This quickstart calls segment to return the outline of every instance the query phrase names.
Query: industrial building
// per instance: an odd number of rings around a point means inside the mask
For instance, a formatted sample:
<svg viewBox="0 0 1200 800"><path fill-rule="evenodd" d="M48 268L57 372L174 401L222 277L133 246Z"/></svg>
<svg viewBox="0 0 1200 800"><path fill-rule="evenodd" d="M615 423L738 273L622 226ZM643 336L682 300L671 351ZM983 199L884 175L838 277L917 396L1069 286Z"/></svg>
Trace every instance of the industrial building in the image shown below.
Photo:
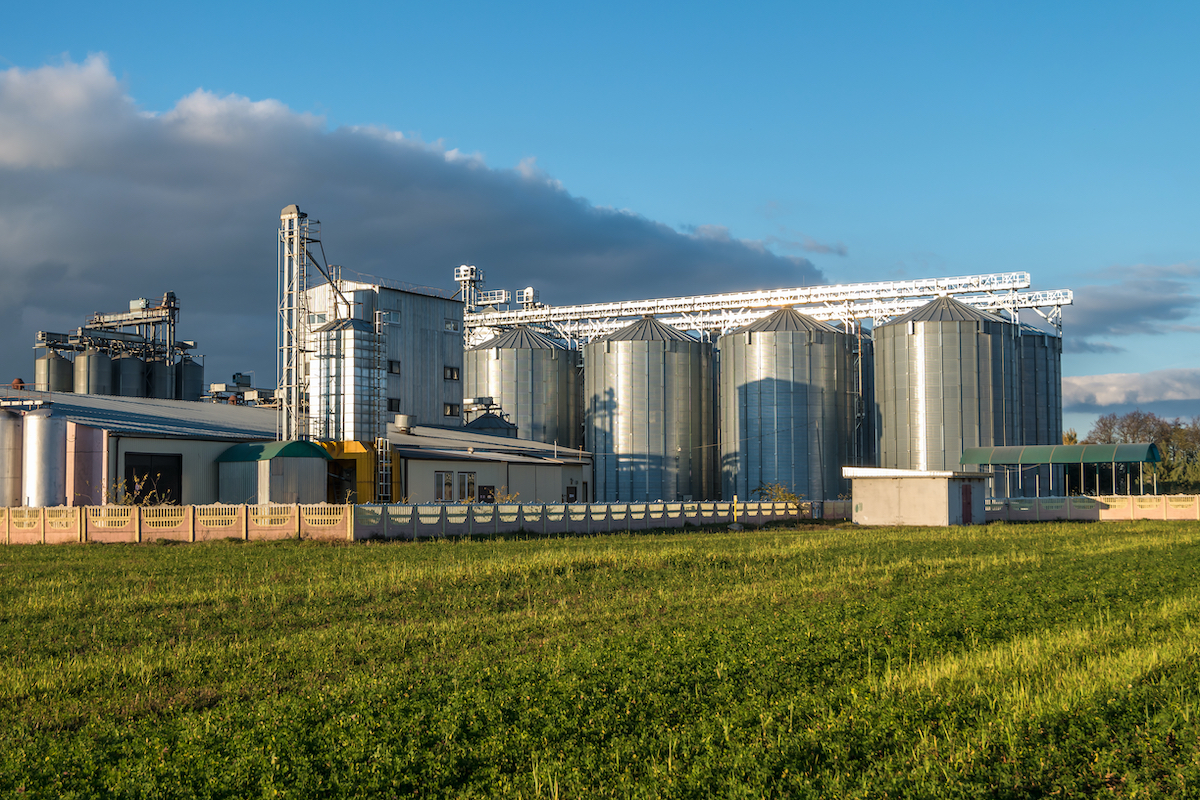
<svg viewBox="0 0 1200 800"><path fill-rule="evenodd" d="M9 391L0 420L1 487L9 504L112 503L118 484L136 489L118 499L143 499L139 476L158 475L158 490L176 502L488 502L501 498L530 502L646 502L751 498L761 488L775 484L808 500L829 500L848 492L844 466L941 472L958 470L964 448L1058 443L1061 436L1061 309L1073 300L1068 290L1031 291L1027 272L774 290L556 307L544 304L532 286L515 293L484 290L483 271L466 264L455 269L458 294L354 273L326 263L319 222L291 204L279 216L277 384L273 390L254 390L245 374L210 389L211 404L180 403L203 396L203 367L192 355L197 343L175 338L179 301L169 292L157 303L138 299L127 312L95 315L72 334L38 333L35 386L47 393ZM1016 465L1022 473L985 479L993 496L1062 483L1049 466ZM1022 324L1021 311L1040 313L1050 330Z"/></svg>
<svg viewBox="0 0 1200 800"><path fill-rule="evenodd" d="M495 343L531 339L530 327L561 347L577 348L582 355L585 446L596 462L593 500L620 501L745 498L773 484L808 499L831 499L850 490L841 468L850 466L932 471L956 470L964 446L1056 443L1061 437L1061 309L1073 301L1070 290L1031 291L1027 272L789 289L556 307L542 304L531 287L518 293L518 309L500 308L510 300L507 291L483 291L482 271L456 269L465 305L466 342L472 354L494 352L492 371L474 384L505 395L499 411L531 402L519 385L527 369L515 359L502 363ZM1052 330L1020 324L1022 309L1040 314ZM988 478L988 492L1004 496L1015 481Z"/></svg>
<svg viewBox="0 0 1200 800"><path fill-rule="evenodd" d="M273 440L276 416L273 410L234 405L68 393L51 393L5 388L0 391L0 505L32 507L98 505L110 503L144 503L205 504L218 502L220 495L218 457L238 442Z"/></svg>

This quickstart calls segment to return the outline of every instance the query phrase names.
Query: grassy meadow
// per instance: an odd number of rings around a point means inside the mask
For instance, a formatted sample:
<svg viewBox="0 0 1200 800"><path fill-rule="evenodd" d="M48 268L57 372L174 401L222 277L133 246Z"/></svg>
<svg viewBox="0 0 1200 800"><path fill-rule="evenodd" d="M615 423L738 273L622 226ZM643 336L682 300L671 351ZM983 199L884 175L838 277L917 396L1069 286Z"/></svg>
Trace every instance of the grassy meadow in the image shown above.
<svg viewBox="0 0 1200 800"><path fill-rule="evenodd" d="M562 538L348 544L223 542L189 545L0 546L0 795L8 797L903 797L1180 797L1200 795L1200 525L1141 522L907 529L818 526Z"/></svg>

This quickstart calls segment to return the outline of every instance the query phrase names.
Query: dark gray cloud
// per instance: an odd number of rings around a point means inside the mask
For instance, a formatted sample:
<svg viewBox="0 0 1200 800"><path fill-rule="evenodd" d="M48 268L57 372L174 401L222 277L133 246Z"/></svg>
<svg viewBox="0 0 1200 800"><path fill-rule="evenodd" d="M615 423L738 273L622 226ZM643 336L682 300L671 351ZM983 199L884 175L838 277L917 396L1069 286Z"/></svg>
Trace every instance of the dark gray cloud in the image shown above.
<svg viewBox="0 0 1200 800"><path fill-rule="evenodd" d="M1098 273L1093 277L1111 282L1082 285L1074 289L1074 304L1064 308L1065 348L1066 352L1085 353L1121 352L1125 348L1095 339L1143 334L1161 335L1186 330L1195 326L1180 324L1200 308L1200 296L1197 292L1200 267L1185 264L1164 267L1148 265L1115 268Z"/></svg>
<svg viewBox="0 0 1200 800"><path fill-rule="evenodd" d="M279 103L195 91L164 114L146 114L130 99L101 56L79 64L0 72L0 274L6 289L0 296L0 379L32 375L32 335L38 329L65 330L80 326L89 312L121 310L131 298L175 291L183 304L180 336L199 340L211 380L237 369L255 369L261 386L273 383L278 210L292 202L320 220L328 260L364 274L452 289L452 267L469 262L487 270L489 288L537 287L544 301L557 304L823 283L822 273L804 257L775 255L763 242L737 240L720 226L702 225L681 232L633 213L597 207L570 193L529 160L510 169L491 169L479 158L375 128L326 129L322 119L293 111Z"/></svg>

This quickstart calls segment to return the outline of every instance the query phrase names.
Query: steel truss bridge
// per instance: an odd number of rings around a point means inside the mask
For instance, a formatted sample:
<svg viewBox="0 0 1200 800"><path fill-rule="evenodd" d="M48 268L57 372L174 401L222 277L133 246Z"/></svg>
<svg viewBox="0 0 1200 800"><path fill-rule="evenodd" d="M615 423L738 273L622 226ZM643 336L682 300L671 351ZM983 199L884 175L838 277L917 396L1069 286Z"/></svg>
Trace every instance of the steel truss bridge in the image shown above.
<svg viewBox="0 0 1200 800"><path fill-rule="evenodd" d="M1036 312L1061 336L1062 308L1073 303L1073 293L1066 289L1027 291L1032 284L1028 272L1009 272L981 275L808 287L567 306L551 306L528 302L523 309L507 310L477 306L472 299L507 299L508 292L463 292L468 304L464 318L467 347L477 346L501 331L520 325L530 325L555 337L580 344L616 331L643 316L654 316L667 325L712 336L723 334L763 317L787 305L814 318L841 325L848 332L858 331L864 319L875 325L906 313L943 294L985 311L1000 312L1017 322L1017 312L1026 309Z"/></svg>

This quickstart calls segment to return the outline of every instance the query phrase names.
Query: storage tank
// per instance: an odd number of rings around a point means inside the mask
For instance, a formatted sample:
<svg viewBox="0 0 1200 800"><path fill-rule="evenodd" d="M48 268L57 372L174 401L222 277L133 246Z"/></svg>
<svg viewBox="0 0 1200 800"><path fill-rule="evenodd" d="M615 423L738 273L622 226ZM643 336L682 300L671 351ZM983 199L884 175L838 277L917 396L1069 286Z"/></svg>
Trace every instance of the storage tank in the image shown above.
<svg viewBox="0 0 1200 800"><path fill-rule="evenodd" d="M1022 325L1020 342L1021 364L1021 381L1022 445L1050 445L1062 443L1062 386L1061 369L1062 339L1055 334L1029 325ZM1064 492L1063 468L1044 465L1036 468L1022 470L1020 477L1012 488L1014 493L1026 496L1041 496Z"/></svg>
<svg viewBox="0 0 1200 800"><path fill-rule="evenodd" d="M806 500L835 499L847 489L840 468L851 463L854 446L856 399L853 393L852 339L834 327L786 308L719 338L720 374L721 489L723 498L752 498L759 487L777 483Z"/></svg>
<svg viewBox="0 0 1200 800"><path fill-rule="evenodd" d="M104 352L94 349L89 349L77 354L74 363L74 388L80 393L100 395L111 395L113 374L111 357Z"/></svg>
<svg viewBox="0 0 1200 800"><path fill-rule="evenodd" d="M147 397L158 399L175 399L175 379L173 365L171 361L157 358L146 361Z"/></svg>
<svg viewBox="0 0 1200 800"><path fill-rule="evenodd" d="M204 367L186 354L176 366L176 398L181 400L198 401L204 393Z"/></svg>
<svg viewBox="0 0 1200 800"><path fill-rule="evenodd" d="M608 336L584 346L585 447L594 454L595 499L599 502L629 502L714 499L715 422L712 345L691 337L648 316Z"/></svg>
<svg viewBox="0 0 1200 800"><path fill-rule="evenodd" d="M0 507L23 506L23 489L21 480L23 451L22 416L13 412L0 409Z"/></svg>
<svg viewBox="0 0 1200 800"><path fill-rule="evenodd" d="M73 392L73 364L56 351L49 351L35 360L35 389L39 391L62 392Z"/></svg>
<svg viewBox="0 0 1200 800"><path fill-rule="evenodd" d="M66 504L66 444L67 422L65 418L53 416L50 410L30 411L24 416L22 458L22 504L31 507L61 506Z"/></svg>
<svg viewBox="0 0 1200 800"><path fill-rule="evenodd" d="M960 461L964 447L1004 446L1021 443L1019 340L1017 326L948 297L941 297L875 329L876 395L880 410L881 430L880 467L929 470L963 470ZM993 491L1002 488L994 482Z"/></svg>
<svg viewBox="0 0 1200 800"><path fill-rule="evenodd" d="M580 411L580 390L579 353L526 326L518 326L466 352L464 360L465 376L464 390L467 397L490 396L510 421L516 425L518 438L550 443L573 449L582 445L582 421Z"/></svg>
<svg viewBox="0 0 1200 800"><path fill-rule="evenodd" d="M113 358L112 362L113 376L112 389L114 395L129 397L146 397L145 374L145 362L133 354L125 353Z"/></svg>

